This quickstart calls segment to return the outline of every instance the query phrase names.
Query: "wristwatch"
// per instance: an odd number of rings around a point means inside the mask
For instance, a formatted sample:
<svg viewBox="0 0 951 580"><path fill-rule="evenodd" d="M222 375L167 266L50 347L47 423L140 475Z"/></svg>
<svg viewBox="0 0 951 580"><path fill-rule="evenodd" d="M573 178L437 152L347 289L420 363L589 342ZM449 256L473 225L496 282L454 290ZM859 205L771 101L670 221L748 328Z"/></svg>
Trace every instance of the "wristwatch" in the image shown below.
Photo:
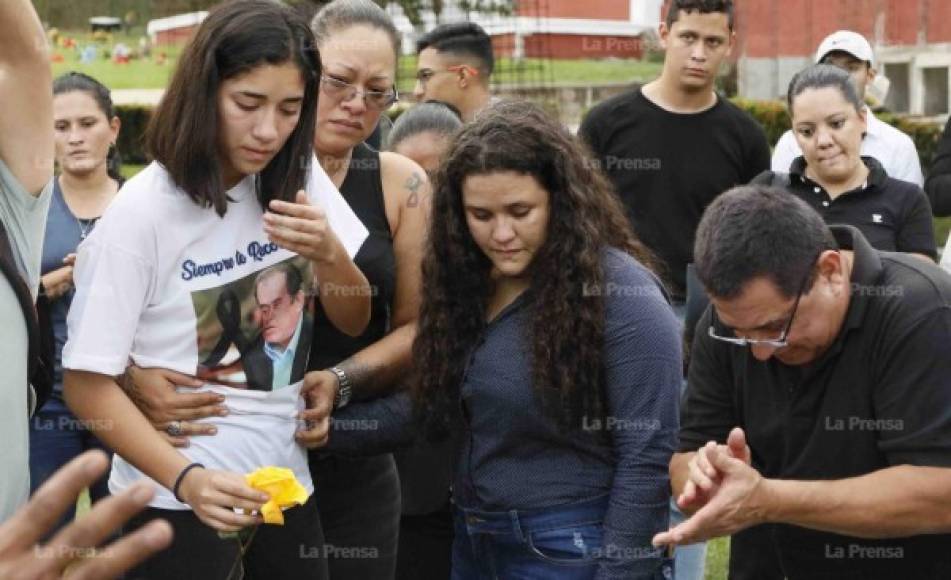
<svg viewBox="0 0 951 580"><path fill-rule="evenodd" d="M349 377L344 370L339 367L335 366L328 369L328 370L335 374L338 380L338 388L335 396L334 405L334 409L342 408L348 404L352 394L352 383Z"/></svg>

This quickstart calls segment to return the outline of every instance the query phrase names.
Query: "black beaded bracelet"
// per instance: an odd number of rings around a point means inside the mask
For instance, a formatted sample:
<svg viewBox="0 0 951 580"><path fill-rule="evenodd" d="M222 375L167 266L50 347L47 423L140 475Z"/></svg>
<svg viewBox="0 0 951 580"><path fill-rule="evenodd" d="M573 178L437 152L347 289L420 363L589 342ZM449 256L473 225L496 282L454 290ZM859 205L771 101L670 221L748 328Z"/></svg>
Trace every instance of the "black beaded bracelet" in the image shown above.
<svg viewBox="0 0 951 580"><path fill-rule="evenodd" d="M175 481L172 490L174 496L179 502L186 503L179 495L179 488L185 476L188 472L197 467L204 468L204 465L200 463L195 462L188 465L180 472Z"/></svg>

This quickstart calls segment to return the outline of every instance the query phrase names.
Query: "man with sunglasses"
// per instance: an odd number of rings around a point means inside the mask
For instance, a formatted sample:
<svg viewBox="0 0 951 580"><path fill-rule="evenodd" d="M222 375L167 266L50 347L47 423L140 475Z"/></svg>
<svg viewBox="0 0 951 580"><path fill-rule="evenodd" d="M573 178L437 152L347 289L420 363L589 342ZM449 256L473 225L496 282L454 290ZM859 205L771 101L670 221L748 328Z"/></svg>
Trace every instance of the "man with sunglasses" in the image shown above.
<svg viewBox="0 0 951 580"><path fill-rule="evenodd" d="M655 537L655 544L683 544L731 534L730 578L735 580L951 578L951 374L951 277L934 265L907 255L874 250L855 227L827 225L806 203L782 190L748 185L723 194L709 206L699 226L694 250L698 275L712 300L694 339L687 391L681 413L680 451L670 465L673 492L683 510L694 513L689 520Z"/></svg>
<svg viewBox="0 0 951 580"><path fill-rule="evenodd" d="M440 25L417 40L418 61L414 94L418 102L436 100L449 103L460 111L465 122L471 121L477 113L488 106L491 100L489 81L494 68L494 58L491 39L479 25L471 22L459 22Z"/></svg>

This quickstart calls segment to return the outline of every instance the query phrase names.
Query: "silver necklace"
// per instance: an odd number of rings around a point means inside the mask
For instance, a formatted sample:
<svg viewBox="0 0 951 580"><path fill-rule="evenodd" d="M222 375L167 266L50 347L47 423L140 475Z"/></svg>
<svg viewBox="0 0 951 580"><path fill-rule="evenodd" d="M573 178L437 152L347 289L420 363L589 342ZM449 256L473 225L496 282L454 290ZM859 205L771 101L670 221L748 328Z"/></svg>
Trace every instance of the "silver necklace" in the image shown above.
<svg viewBox="0 0 951 580"><path fill-rule="evenodd" d="M80 241L84 241L91 232L100 216L98 216L91 218L80 218L74 213L73 209L66 200L66 194L65 189L62 188L62 184L60 184L63 200L69 212L76 222L80 233Z"/></svg>
<svg viewBox="0 0 951 580"><path fill-rule="evenodd" d="M87 236L93 228L98 219L99 218L80 219L74 215L74 218L76 221L80 231L80 239L81 241L85 240Z"/></svg>

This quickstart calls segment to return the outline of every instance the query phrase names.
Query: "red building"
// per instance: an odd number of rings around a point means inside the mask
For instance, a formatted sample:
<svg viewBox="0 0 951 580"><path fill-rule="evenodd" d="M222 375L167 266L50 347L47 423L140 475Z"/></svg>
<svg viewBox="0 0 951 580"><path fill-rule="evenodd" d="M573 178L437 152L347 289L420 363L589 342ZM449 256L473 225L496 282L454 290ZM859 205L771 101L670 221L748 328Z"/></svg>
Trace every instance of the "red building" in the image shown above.
<svg viewBox="0 0 951 580"><path fill-rule="evenodd" d="M177 15L149 21L147 25L147 32L153 44L158 45L183 43L189 40L209 12L203 11Z"/></svg>
<svg viewBox="0 0 951 580"><path fill-rule="evenodd" d="M738 0L736 4L737 16L737 59L740 94L753 98L774 98L784 93L793 74L812 62L815 51L824 37L838 29L849 29L864 35L874 48L878 72L889 78L890 84L886 105L893 110L924 115L941 115L949 112L949 69L951 65L951 0Z"/></svg>
<svg viewBox="0 0 951 580"><path fill-rule="evenodd" d="M660 10L663 0L520 0L516 5L516 14L510 17L480 17L478 21L492 36L496 55L571 59L612 57L631 58L641 57L660 20Z"/></svg>

